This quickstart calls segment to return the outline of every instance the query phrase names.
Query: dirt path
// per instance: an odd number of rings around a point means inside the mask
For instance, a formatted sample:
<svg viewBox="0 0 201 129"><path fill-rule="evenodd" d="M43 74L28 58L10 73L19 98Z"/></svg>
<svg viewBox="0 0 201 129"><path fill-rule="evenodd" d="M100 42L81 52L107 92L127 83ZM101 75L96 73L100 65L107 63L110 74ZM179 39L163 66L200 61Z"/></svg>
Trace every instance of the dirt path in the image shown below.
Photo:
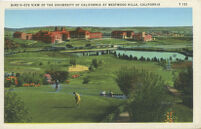
<svg viewBox="0 0 201 129"><path fill-rule="evenodd" d="M176 89L172 87L168 86L167 87L167 88L169 91L170 92L174 95L176 96L180 96L181 94L181 92L180 92Z"/></svg>

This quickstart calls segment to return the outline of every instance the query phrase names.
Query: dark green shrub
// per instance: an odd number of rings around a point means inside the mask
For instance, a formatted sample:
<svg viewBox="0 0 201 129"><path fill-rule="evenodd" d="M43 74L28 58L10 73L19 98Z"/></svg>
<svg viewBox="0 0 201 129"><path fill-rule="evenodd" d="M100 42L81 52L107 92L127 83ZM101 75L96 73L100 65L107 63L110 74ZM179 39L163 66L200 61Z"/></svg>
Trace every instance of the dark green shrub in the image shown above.
<svg viewBox="0 0 201 129"><path fill-rule="evenodd" d="M91 47L91 43L90 45L89 43L84 46L86 47Z"/></svg>
<svg viewBox="0 0 201 129"><path fill-rule="evenodd" d="M133 59L135 60L139 60L138 59L135 55Z"/></svg>
<svg viewBox="0 0 201 129"><path fill-rule="evenodd" d="M151 59L153 60L151 61L157 62L159 60L155 57Z"/></svg>
<svg viewBox="0 0 201 129"><path fill-rule="evenodd" d="M93 59L92 61L92 65L96 68L98 68L98 63L97 59Z"/></svg>
<svg viewBox="0 0 201 129"><path fill-rule="evenodd" d="M129 100L128 106L128 110L132 121L139 122L159 122L163 121L163 115L166 111L169 105L168 105L164 103L168 103L168 96L167 91L166 91L164 82L161 77L152 73L148 73L148 72L142 70L138 70L135 68L121 68L121 70L117 73L117 77L116 81L118 85L124 94L128 96Z"/></svg>
<svg viewBox="0 0 201 129"><path fill-rule="evenodd" d="M76 59L75 58L71 58L70 61L70 65L76 65Z"/></svg>
<svg viewBox="0 0 201 129"><path fill-rule="evenodd" d="M52 82L53 81L59 80L59 82L63 82L68 79L69 75L70 74L66 71L60 71L52 70L50 71L45 72L49 74L50 74L52 78Z"/></svg>
<svg viewBox="0 0 201 129"><path fill-rule="evenodd" d="M10 87L10 86L14 84L12 82L5 79L4 80L4 87Z"/></svg>
<svg viewBox="0 0 201 129"><path fill-rule="evenodd" d="M89 77L85 77L84 79L83 77L83 84L88 84L90 80Z"/></svg>
<svg viewBox="0 0 201 129"><path fill-rule="evenodd" d="M145 59L142 55L139 60L141 61L145 61Z"/></svg>
<svg viewBox="0 0 201 129"><path fill-rule="evenodd" d="M66 47L69 48L73 48L73 46L69 44L67 44Z"/></svg>
<svg viewBox="0 0 201 129"><path fill-rule="evenodd" d="M41 63L40 61L39 66L43 65L42 61Z"/></svg>
<svg viewBox="0 0 201 129"><path fill-rule="evenodd" d="M89 71L93 72L95 69L93 65L90 65L89 70Z"/></svg>
<svg viewBox="0 0 201 129"><path fill-rule="evenodd" d="M117 77L116 81L121 90L124 94L128 96L131 93L129 92L133 92L134 88L135 90L136 85L142 84L141 83L142 78L143 80L143 74L138 72L140 70L134 69L136 68L131 69L127 68L121 68L121 70L117 72Z"/></svg>
<svg viewBox="0 0 201 129"><path fill-rule="evenodd" d="M19 123L17 122L22 123L28 122L32 119L31 118L29 115L28 109L25 107L23 101L12 91L5 91L5 97L4 101L5 99L4 112L4 122L7 123Z"/></svg>
<svg viewBox="0 0 201 129"><path fill-rule="evenodd" d="M34 83L38 84L38 83L42 84L43 77L42 74L34 72L30 72L28 73L24 73L20 74L20 76L18 78L18 85L16 86L22 86L22 84L27 83Z"/></svg>
<svg viewBox="0 0 201 129"><path fill-rule="evenodd" d="M101 60L100 61L99 59L98 64L100 67L103 63L103 61Z"/></svg>
<svg viewBox="0 0 201 129"><path fill-rule="evenodd" d="M182 98L184 104L192 108L193 106L193 71L192 67L188 67L185 71L181 72L178 77L175 81L174 83L174 87L179 90L183 93Z"/></svg>
<svg viewBox="0 0 201 129"><path fill-rule="evenodd" d="M120 52L117 56L119 59L121 55L120 56Z"/></svg>
<svg viewBox="0 0 201 129"><path fill-rule="evenodd" d="M134 58L132 57L134 56L130 55L129 58L131 60Z"/></svg>

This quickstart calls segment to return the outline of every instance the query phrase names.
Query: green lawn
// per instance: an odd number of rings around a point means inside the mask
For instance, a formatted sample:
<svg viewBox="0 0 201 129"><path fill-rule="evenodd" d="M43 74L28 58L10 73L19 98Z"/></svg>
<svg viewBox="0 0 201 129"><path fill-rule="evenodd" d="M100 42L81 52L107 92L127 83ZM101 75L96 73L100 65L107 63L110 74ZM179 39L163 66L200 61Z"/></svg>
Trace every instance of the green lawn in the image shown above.
<svg viewBox="0 0 201 129"><path fill-rule="evenodd" d="M69 54L56 52L55 53L51 52L40 52L32 53L34 52L30 52L28 53L21 53L14 55L11 56L7 56L5 62L5 71L25 72L30 71L34 72L33 71L42 73L50 67L57 67L63 70L67 70L71 56ZM111 55L103 55L99 56L87 56L77 57L76 60L77 60L77 64L83 65L90 66L92 59L102 60L104 62L102 66L95 71L97 72L87 73L85 74L96 78L99 76L103 77L101 78L104 79L109 79L108 75L113 81L115 77L115 72L116 72L122 67L130 67L134 66L137 68L142 69L159 74L163 77L166 82L172 84L172 72L170 71L163 70L163 68L156 63L154 62L130 61L116 58L115 56ZM41 61L42 65L39 65Z"/></svg>
<svg viewBox="0 0 201 129"><path fill-rule="evenodd" d="M70 84L68 85L62 84L62 88L59 92L55 92L55 90L51 87L53 86L43 86L36 88L31 87L27 88L23 87L19 88L15 88L15 92L21 97L24 102L26 107L28 107L30 114L32 118L31 122L36 123L66 123L77 122L75 123L84 122L98 122L100 121L110 112L111 108L116 107L123 102L122 100L104 97L99 96L99 94L100 90L92 87L82 85L81 82L76 85L77 84ZM75 91L78 92L81 96L81 102L79 107L76 106L73 94L71 94Z"/></svg>
<svg viewBox="0 0 201 129"><path fill-rule="evenodd" d="M58 92L56 92L52 85L43 85L40 87L16 87L13 92L16 92L19 97L24 101L25 105L29 110L29 114L32 118L31 123L68 123L91 122L101 122L107 115L111 113L121 105L124 105L127 100L124 100L113 98L98 96L101 91L111 91L115 93L122 93L115 80L116 78L116 72L123 67L132 67L134 66L138 69L143 69L147 71L159 74L168 86L173 86L175 78L177 77L179 72L183 70L182 68L177 68L171 71L166 70L156 62L149 62L119 59L113 55L89 56L80 56L80 57L58 51L38 52L26 52L27 51L40 50L43 48L53 46L52 44L44 43L39 41L29 40L23 40L11 37L15 30L13 29L5 29L5 37L19 45L16 49L5 51L5 53L16 52L24 52L13 55L5 56L4 61L4 72L11 72L20 73L35 72L38 74L44 74L46 70L53 68L57 68L64 71L67 71L69 66L70 58L75 57L78 65L90 66L93 59L101 60L104 63L92 72L88 72L70 73L69 84L65 83L61 84L62 89ZM131 30L135 32L161 32L165 31L174 32L185 32L186 35L192 36L192 27L124 27L120 28L102 27L84 27L82 28L94 32L102 32L104 37L101 39L93 39L87 40L73 39L59 44L55 44L54 46L63 47L68 44L74 47L81 47L81 49L86 49L86 44L91 44L91 46L95 46L107 44L115 45L117 44L126 47L139 47L143 49L164 49L170 51L183 51L184 48L192 52L192 45L193 47L192 37L173 38L174 37L156 37L156 41L144 42L110 38L110 35L113 30ZM193 112L190 108L178 103L177 103L172 106L170 110L174 112L177 118L176 122L192 122L193 116ZM29 33L35 33L41 30L54 30L54 27L37 27L35 28L30 28L18 29L18 31ZM81 95L81 103L79 108L75 107L75 102L73 94L71 94L75 91ZM89 84L82 84L84 77L89 77ZM81 74L79 78L71 79L72 74ZM75 30L75 27L66 27L67 30ZM182 101L177 95L175 101Z"/></svg>
<svg viewBox="0 0 201 129"><path fill-rule="evenodd" d="M75 73L83 75L78 78L74 79L70 78L70 84L64 84L66 83L61 84L62 88L59 92L55 92L51 85L43 85L37 88L31 87L23 87L15 88L15 92L21 97L25 104L25 106L29 108L30 114L33 117L31 122L36 123L56 123L77 122L75 123L84 122L99 122L103 120L109 113L120 105L122 105L126 100L104 97L99 96L99 93L104 90L108 92L110 90L116 93L121 93L119 88L115 81L116 77L116 72L123 67L132 67L134 66L138 69L143 69L147 71L153 72L162 76L162 79L164 79L167 85L173 85L174 77L171 71L164 70L161 66L154 62L131 61L117 58L113 55L103 55L99 56L85 56L75 57L78 64L88 66L90 66L92 59L102 60L103 64L97 68L94 72L85 72ZM43 72L51 67L55 67L64 70L68 69L70 59L72 55L64 53L56 52L26 52L5 57L5 72L20 72L18 73L30 72L45 73ZM81 94L81 103L79 108L75 108L75 104L74 97L72 93L75 91ZM186 112L191 113L190 109L186 107L184 109L181 105L176 107L178 114L181 114ZM88 76L90 80L88 84L82 84L83 78ZM183 118L186 120L184 121L189 121L190 119ZM74 72L69 75L75 74ZM183 109L180 111L181 107Z"/></svg>
<svg viewBox="0 0 201 129"><path fill-rule="evenodd" d="M193 109L191 109L188 107L184 105L180 104L175 104L172 108L172 110L177 118L176 122L193 122Z"/></svg>

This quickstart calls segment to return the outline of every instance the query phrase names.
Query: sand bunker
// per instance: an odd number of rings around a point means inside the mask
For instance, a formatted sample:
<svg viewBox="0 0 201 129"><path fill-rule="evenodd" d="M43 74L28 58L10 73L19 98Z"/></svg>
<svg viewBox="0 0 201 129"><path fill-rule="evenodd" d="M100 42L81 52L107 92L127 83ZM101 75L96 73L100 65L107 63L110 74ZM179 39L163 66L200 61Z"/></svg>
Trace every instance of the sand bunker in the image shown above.
<svg viewBox="0 0 201 129"><path fill-rule="evenodd" d="M80 65L76 65L74 66L70 66L68 70L70 72L75 72L88 71L90 69L86 66Z"/></svg>

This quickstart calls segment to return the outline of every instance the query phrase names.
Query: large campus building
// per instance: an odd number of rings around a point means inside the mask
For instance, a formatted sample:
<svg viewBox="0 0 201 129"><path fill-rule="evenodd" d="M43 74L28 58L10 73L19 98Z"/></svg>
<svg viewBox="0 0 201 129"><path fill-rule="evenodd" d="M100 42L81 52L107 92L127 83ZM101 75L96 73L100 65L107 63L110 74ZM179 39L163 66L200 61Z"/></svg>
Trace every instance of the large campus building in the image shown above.
<svg viewBox="0 0 201 129"><path fill-rule="evenodd" d="M111 36L112 38L127 39L131 39L139 41L151 41L152 39L152 35L148 34L147 34L144 32L139 33L135 33L132 31L112 31Z"/></svg>
<svg viewBox="0 0 201 129"><path fill-rule="evenodd" d="M102 38L102 33L98 32L93 33L86 30L81 29L83 28L78 28L74 31L68 31L63 27L60 29L57 27L56 26L54 31L42 31L42 30L34 34L21 32L15 32L13 35L14 38L18 38L26 40L35 40L44 42L49 43L60 43L60 42L68 40L72 38L85 39Z"/></svg>
<svg viewBox="0 0 201 129"><path fill-rule="evenodd" d="M14 38L19 38L24 40L28 40L32 39L32 34L30 33L19 32L15 32L13 35Z"/></svg>
<svg viewBox="0 0 201 129"><path fill-rule="evenodd" d="M57 28L56 26L54 31L40 31L35 34L33 34L32 39L35 40L44 42L49 43L59 43L63 41L65 41L69 39L70 39L70 35L68 31L67 31L62 27L59 31L58 26Z"/></svg>
<svg viewBox="0 0 201 129"><path fill-rule="evenodd" d="M132 39L134 35L134 32L132 31L112 31L111 36L113 38L126 39Z"/></svg>
<svg viewBox="0 0 201 129"><path fill-rule="evenodd" d="M70 31L70 37L73 38L86 39L101 38L102 38L102 33L101 32L97 32L93 33L86 30L81 29L83 28L78 27L75 31Z"/></svg>

